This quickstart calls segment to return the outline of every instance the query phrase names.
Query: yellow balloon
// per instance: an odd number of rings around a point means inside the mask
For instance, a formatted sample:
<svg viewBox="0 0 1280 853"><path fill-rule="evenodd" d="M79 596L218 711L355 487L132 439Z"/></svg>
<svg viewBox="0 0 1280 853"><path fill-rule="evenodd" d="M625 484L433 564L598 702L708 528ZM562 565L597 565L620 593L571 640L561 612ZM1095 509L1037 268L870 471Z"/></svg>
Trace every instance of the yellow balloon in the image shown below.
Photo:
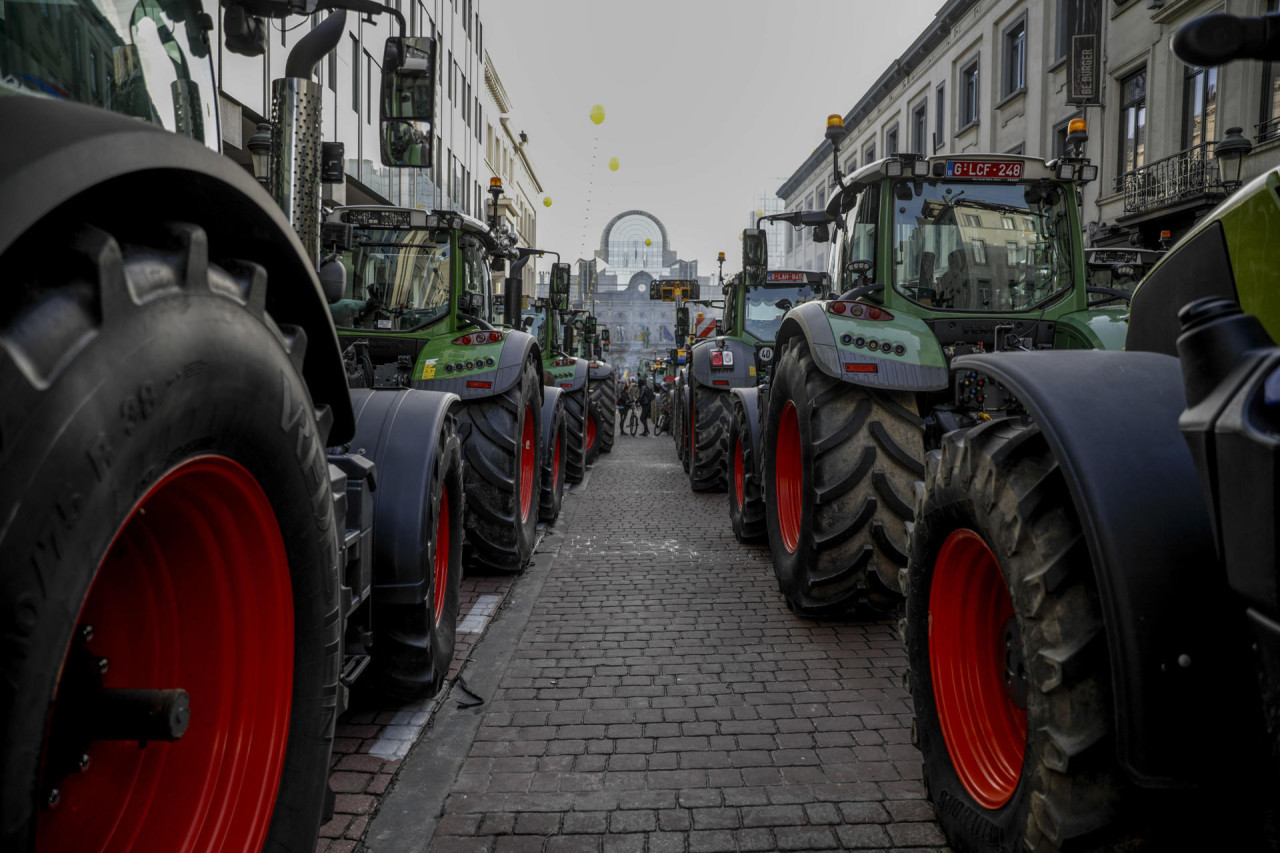
<svg viewBox="0 0 1280 853"><path fill-rule="evenodd" d="M617 157L613 157L608 161L608 166L611 171L616 171L619 169L620 165L619 161Z"/></svg>
<svg viewBox="0 0 1280 853"><path fill-rule="evenodd" d="M764 215L764 211L763 210L758 208L755 212L757 219L763 216Z"/></svg>
<svg viewBox="0 0 1280 853"><path fill-rule="evenodd" d="M605 111L603 105L597 104L591 108L589 115L592 122L598 125L604 121L605 117Z"/></svg>
<svg viewBox="0 0 1280 853"><path fill-rule="evenodd" d="M646 247L648 247L652 245L652 239L650 238L646 238L644 242Z"/></svg>
<svg viewBox="0 0 1280 853"><path fill-rule="evenodd" d="M543 205L546 207L550 207L552 204L552 200L549 196L545 196L543 200Z"/></svg>

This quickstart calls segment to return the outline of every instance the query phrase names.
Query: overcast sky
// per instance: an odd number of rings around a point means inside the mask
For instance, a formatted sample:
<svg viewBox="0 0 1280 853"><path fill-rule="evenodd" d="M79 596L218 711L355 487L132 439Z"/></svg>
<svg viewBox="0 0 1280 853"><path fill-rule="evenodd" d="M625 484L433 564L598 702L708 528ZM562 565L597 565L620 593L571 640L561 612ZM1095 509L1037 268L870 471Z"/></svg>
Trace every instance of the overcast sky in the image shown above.
<svg viewBox="0 0 1280 853"><path fill-rule="evenodd" d="M566 260L593 256L605 225L616 214L635 207L650 212L665 224L672 246L683 260L698 259L700 274L715 274L717 251L727 252L726 275L740 267L739 236L759 194L772 195L821 141L828 113L845 114L895 58L923 31L941 5L941 0L651 0L641 3L607 0L484 0L485 44L512 102L513 130L528 132L530 159L553 206L538 208L538 246L560 252ZM592 124L588 112L597 103L606 107L605 122ZM606 166L612 156L621 162L615 173Z"/></svg>

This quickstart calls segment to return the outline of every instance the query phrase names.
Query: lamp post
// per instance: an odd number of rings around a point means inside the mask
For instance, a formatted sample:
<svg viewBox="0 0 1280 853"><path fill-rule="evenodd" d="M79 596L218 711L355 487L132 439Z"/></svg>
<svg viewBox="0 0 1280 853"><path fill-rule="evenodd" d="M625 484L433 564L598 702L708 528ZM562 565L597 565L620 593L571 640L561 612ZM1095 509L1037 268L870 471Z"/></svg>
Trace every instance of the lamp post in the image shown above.
<svg viewBox="0 0 1280 853"><path fill-rule="evenodd" d="M250 152L252 170L255 177L264 188L268 188L269 182L271 144L272 140L270 123L258 123L256 133L249 137L245 144L246 149Z"/></svg>
<svg viewBox="0 0 1280 853"><path fill-rule="evenodd" d="M1231 127L1226 130L1226 136L1215 144L1214 153L1219 162L1220 180L1230 193L1240 188L1243 163L1246 157L1252 150L1253 144L1243 136L1241 127Z"/></svg>

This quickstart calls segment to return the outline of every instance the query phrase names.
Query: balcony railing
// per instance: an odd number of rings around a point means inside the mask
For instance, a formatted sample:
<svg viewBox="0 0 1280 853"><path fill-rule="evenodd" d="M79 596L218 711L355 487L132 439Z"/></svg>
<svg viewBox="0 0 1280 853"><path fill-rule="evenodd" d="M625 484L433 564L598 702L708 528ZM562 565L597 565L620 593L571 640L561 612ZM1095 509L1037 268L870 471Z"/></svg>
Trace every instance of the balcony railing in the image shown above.
<svg viewBox="0 0 1280 853"><path fill-rule="evenodd" d="M1280 135L1280 116L1267 120L1256 125L1257 133L1257 140L1261 142L1273 139Z"/></svg>
<svg viewBox="0 0 1280 853"><path fill-rule="evenodd" d="M1229 191L1220 178L1218 162L1214 154L1215 142L1205 142L1117 176L1116 189L1124 194L1124 210L1126 214L1140 213L1179 203L1203 198L1210 199L1225 197Z"/></svg>

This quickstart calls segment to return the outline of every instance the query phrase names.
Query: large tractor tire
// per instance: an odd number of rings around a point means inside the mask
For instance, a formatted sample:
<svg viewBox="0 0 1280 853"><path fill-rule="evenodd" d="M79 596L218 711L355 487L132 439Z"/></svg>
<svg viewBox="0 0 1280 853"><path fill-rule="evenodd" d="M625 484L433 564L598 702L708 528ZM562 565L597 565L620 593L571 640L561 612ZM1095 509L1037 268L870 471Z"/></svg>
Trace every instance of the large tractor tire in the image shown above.
<svg viewBox="0 0 1280 853"><path fill-rule="evenodd" d="M611 373L606 379L591 383L590 396L595 410L599 415L599 428L596 434L600 453L611 453L617 430L617 396L616 377Z"/></svg>
<svg viewBox="0 0 1280 853"><path fill-rule="evenodd" d="M572 484L581 483L585 477L587 466L593 463L599 454L599 418L585 387L564 395L568 440L568 455L566 465L566 481Z"/></svg>
<svg viewBox="0 0 1280 853"><path fill-rule="evenodd" d="M547 445L544 449L542 475L539 493L539 520L552 525L558 517L562 506L566 477L566 466L568 455L568 434L563 395L557 395L556 402L552 410L550 426L543 432L548 438Z"/></svg>
<svg viewBox="0 0 1280 853"><path fill-rule="evenodd" d="M751 429L746 410L739 400L733 398L728 435L730 481L728 490L729 510L733 532L739 542L750 543L765 540L767 533L763 493L755 451L751 438Z"/></svg>
<svg viewBox="0 0 1280 853"><path fill-rule="evenodd" d="M691 488L694 492L713 492L725 490L727 485L729 424L731 417L730 396L727 392L712 390L691 378L689 422L689 464L688 469Z"/></svg>
<svg viewBox="0 0 1280 853"><path fill-rule="evenodd" d="M208 260L228 248L209 245L204 229L184 222L141 229L128 243L97 227L60 221L30 232L3 257L8 299L0 315L0 519L0 849L18 851L180 850L310 850L315 846L326 798L341 652L337 530L324 447L330 415L314 406L300 373L308 340L301 328L277 325L264 310L268 277L264 268L246 260ZM140 698L167 708L163 726L130 700Z"/></svg>
<svg viewBox="0 0 1280 853"><path fill-rule="evenodd" d="M677 455L686 474L690 472L690 427L689 396L682 377L678 377L673 395L674 433L677 446Z"/></svg>
<svg viewBox="0 0 1280 853"><path fill-rule="evenodd" d="M533 550L538 513L537 497L542 455L540 421L543 387L539 381L540 369L536 363L528 360L517 383L501 394L468 402L459 408L459 421L469 426L462 445L466 472L465 519L466 550L464 555L468 568L509 572L521 571Z"/></svg>
<svg viewBox="0 0 1280 853"><path fill-rule="evenodd" d="M1125 786L1115 758L1114 711L1103 621L1085 541L1063 475L1036 426L1022 419L993 422L946 435L941 451L930 453L912 538L905 625L917 744L923 753L926 787L948 839L956 851L1167 849L1129 846L1134 811L1124 803Z"/></svg>
<svg viewBox="0 0 1280 853"><path fill-rule="evenodd" d="M430 481L425 485L429 490L429 515L423 529L430 532L430 538L421 547L428 598L416 605L378 604L375 598L372 659L375 683L382 692L398 699L413 700L433 695L440 690L453 659L460 602L465 506L465 491L461 444L454 419L446 416Z"/></svg>
<svg viewBox="0 0 1280 853"><path fill-rule="evenodd" d="M848 613L881 614L893 611L900 601L898 574L907 561L907 526L913 519L913 484L923 476L923 425L913 395L872 390L834 380L819 371L802 337L788 340L776 369L762 444L765 465L766 519L774 567L781 591L793 611L811 615Z"/></svg>

